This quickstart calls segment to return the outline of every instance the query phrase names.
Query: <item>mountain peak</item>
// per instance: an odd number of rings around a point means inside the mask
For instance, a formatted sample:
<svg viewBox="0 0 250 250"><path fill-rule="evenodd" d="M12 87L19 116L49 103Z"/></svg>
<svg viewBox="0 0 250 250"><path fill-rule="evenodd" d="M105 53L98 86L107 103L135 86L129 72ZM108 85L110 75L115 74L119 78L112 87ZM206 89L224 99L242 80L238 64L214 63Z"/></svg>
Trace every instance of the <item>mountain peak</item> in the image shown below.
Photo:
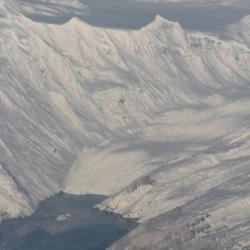
<svg viewBox="0 0 250 250"><path fill-rule="evenodd" d="M240 21L240 24L246 25L250 26L250 15L248 15L244 16Z"/></svg>
<svg viewBox="0 0 250 250"><path fill-rule="evenodd" d="M176 22L166 19L159 15L156 15L154 19L151 23L146 26L146 28L153 29L158 29L160 27L166 29L176 29L180 30L182 29L179 23L177 22Z"/></svg>

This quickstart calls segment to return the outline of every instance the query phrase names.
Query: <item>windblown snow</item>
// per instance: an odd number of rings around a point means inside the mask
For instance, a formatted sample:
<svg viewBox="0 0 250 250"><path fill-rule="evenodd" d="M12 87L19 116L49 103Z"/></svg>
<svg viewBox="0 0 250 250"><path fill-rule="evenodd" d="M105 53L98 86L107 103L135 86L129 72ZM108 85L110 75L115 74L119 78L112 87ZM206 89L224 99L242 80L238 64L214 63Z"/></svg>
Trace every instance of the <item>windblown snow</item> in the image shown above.
<svg viewBox="0 0 250 250"><path fill-rule="evenodd" d="M12 1L0 0L0 186L0 218L29 214L39 201L61 190L76 194L102 194L111 196L97 207L116 212L128 217L138 218L143 224L113 245L111 249L177 249L200 249L201 244L211 249L245 249L250 246L249 238L250 226L250 168L250 117L249 113L250 103L250 16L245 17L228 28L226 38L213 34L186 31L176 22L169 21L158 16L148 25L138 30L124 30L94 27L75 17L63 24L52 24L33 21L23 13L29 11L28 2L21 6ZM73 7L79 8L79 3L75 0ZM69 0L62 3L68 6Z"/></svg>

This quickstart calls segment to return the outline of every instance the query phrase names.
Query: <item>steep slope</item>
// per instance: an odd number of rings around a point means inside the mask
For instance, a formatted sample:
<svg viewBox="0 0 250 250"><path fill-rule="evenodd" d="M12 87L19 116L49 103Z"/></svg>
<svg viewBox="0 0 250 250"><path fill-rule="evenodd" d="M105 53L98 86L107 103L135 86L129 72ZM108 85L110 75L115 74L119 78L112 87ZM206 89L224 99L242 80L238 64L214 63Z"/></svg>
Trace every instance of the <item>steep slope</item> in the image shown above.
<svg viewBox="0 0 250 250"><path fill-rule="evenodd" d="M0 165L0 184L1 182L0 201L1 205L0 212L0 219L5 218L9 216L14 217L20 215L20 210L22 214L23 215L30 213L32 210L31 205L30 207L30 202L22 191L20 191L18 184L15 180L8 172L1 163Z"/></svg>
<svg viewBox="0 0 250 250"><path fill-rule="evenodd" d="M91 186L99 185L99 192L105 192L104 186L108 186L106 178L98 178L94 180L96 174L107 173L109 185L115 189L114 181L121 183L120 179L125 178L121 169L133 169L132 173L141 176L144 171L148 172L179 159L188 158L214 144L229 133L237 131L239 126L245 127L246 108L249 104L245 95L248 88L249 62L249 49L245 46L234 41L223 41L215 37L199 33L188 33L183 31L179 25L157 17L153 23L141 30L132 32L106 31L116 45L123 44L118 47L123 59L139 80L137 84L133 82L134 89L139 85L139 96L134 96L132 92L121 100L123 104L125 121L134 115L138 126L130 125L127 137L114 138L111 142L106 143L98 148L84 151L82 158L78 160L66 181L66 191L78 193L93 192ZM148 111L126 114L132 111L134 107L138 108L140 103L134 103L138 98L144 105L144 109L154 107ZM236 112L242 113L242 117L235 117ZM123 163L126 157L132 160ZM241 107L241 102L245 102L246 106ZM116 170L116 174L110 176L108 173L114 173ZM148 98L146 94L152 94ZM107 183L103 186L102 181ZM138 173L138 169L143 171Z"/></svg>
<svg viewBox="0 0 250 250"><path fill-rule="evenodd" d="M99 207L124 214L129 217L137 217L144 223L115 244L109 249L171 249L249 249L249 231L250 227L249 200L249 174L250 135L248 111L249 107L249 80L245 81L241 78L234 78L235 83L228 96L228 88L224 85L225 89L201 101L208 106L200 106L199 110L185 107L174 111L165 112L165 119L161 116L162 123L158 126L158 130L151 129L156 137L157 131L161 131L160 140L166 135L166 142L173 141L182 145L184 141L188 145L184 148L178 147L176 151L181 151L184 156L173 162L168 162L160 168L134 182L127 188L104 202ZM249 57L247 35L249 28L248 17L245 18L231 28L232 33L241 32L241 41L245 51L239 54ZM200 42L198 47L202 50L202 59L211 63L220 53L213 57L213 49L207 46L203 49L204 44ZM249 67L247 60L241 64L241 69ZM218 75L218 81L225 71L221 67ZM241 62L237 54L232 53L236 61ZM209 53L209 60L203 56L205 52ZM234 65L227 55L228 65ZM176 122L168 124L171 119ZM222 47L226 48L224 42ZM219 57L221 62L224 60ZM191 40L193 41L194 33Z"/></svg>
<svg viewBox="0 0 250 250"><path fill-rule="evenodd" d="M239 41L246 44L249 48L250 46L250 34L249 30L250 24L250 15L243 17L240 22L231 26L230 29L231 32L233 37L238 38Z"/></svg>
<svg viewBox="0 0 250 250"><path fill-rule="evenodd" d="M141 30L131 32L105 31L119 50L122 60L135 75L125 85L136 89L128 94L124 93L121 101L123 109L123 115L124 123L130 121L127 139L121 137L115 139L99 148L84 151L82 159L78 160L66 182L66 190L71 192L80 193L91 192L90 183L87 179L109 169L108 173L117 170L116 174L108 176L110 188L115 187L113 182L121 179L123 175L122 169L132 168L136 176L138 169L143 169L147 166L148 171L190 154L182 151L190 146L194 139L199 140L204 136L204 141L199 142L199 147L206 147L209 141L213 142L218 138L236 129L239 120L234 118L234 112L226 120L223 114L227 108L220 108L237 95L244 96L244 89L248 88L249 62L248 47L233 41L223 41L217 38L199 33L185 33L178 24L157 17L153 23ZM107 184L106 178L97 178L92 184L100 186L99 193ZM135 154L138 160L127 161L123 168L123 159L127 157L134 159ZM139 112L132 113L135 107L139 109L140 105L144 105ZM82 183L88 183L88 192L85 185L81 185L81 180L86 180ZM107 160L104 164L104 157L94 157L100 154L105 156ZM131 117L137 121L136 125L130 122ZM96 159L89 165L87 159ZM107 109L112 109L114 105L110 105ZM108 92L102 90L101 95ZM123 141L123 143L117 143L116 140ZM235 105L237 110L238 104L236 100ZM140 159L143 153L144 160ZM122 163L118 166L119 159ZM102 186L103 180L106 184ZM133 79L138 79L135 83Z"/></svg>

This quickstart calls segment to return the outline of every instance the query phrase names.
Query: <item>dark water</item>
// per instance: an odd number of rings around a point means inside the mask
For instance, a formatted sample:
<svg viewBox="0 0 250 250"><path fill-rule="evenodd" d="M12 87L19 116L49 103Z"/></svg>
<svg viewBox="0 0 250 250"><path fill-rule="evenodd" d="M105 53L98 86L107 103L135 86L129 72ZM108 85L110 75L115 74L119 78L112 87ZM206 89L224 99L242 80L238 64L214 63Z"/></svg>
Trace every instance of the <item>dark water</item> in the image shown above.
<svg viewBox="0 0 250 250"><path fill-rule="evenodd" d="M203 4L174 3L133 1L129 0L80 0L88 9L81 9L67 6L63 6L63 4L55 3L41 2L41 0L22 0L21 3L28 4L33 6L33 11L23 13L29 18L35 21L60 24L69 21L72 17L77 17L86 22L99 27L109 27L123 29L137 29L150 23L154 18L158 14L165 18L173 21L177 21L186 29L196 30L220 33L222 31L229 25L236 22L244 16L250 14L250 2L247 0L236 6L221 6L213 3ZM47 6L47 12L42 9L41 6Z"/></svg>
<svg viewBox="0 0 250 250"><path fill-rule="evenodd" d="M102 250L109 246L115 241L124 235L136 226L136 222L131 220L125 219L118 215L94 209L94 205L102 201L106 197L93 195L82 196L78 196L63 194L58 194L40 203L35 213L28 217L8 220L4 221L0 226L0 249L2 250L1 245L7 250L89 250Z"/></svg>

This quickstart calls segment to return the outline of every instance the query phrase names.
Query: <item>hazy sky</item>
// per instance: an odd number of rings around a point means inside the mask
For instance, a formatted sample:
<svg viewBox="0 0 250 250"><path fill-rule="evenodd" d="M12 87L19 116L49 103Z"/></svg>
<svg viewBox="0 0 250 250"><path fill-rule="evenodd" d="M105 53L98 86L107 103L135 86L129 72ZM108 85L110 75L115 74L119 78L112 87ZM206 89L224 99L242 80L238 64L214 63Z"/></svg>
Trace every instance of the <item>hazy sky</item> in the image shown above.
<svg viewBox="0 0 250 250"><path fill-rule="evenodd" d="M76 7L64 7L63 4L58 4L60 1L56 4L49 4L36 0L24 0L21 2L32 2L34 7L34 11L25 12L26 15L34 20L39 21L57 23L62 23L67 21L72 17L76 16L87 22L97 26L131 29L137 29L151 22L155 15L159 14L163 17L172 20L180 22L183 27L189 29L220 32L222 30L228 25L238 20L244 16L250 14L250 1L244 5L228 6L220 6L216 5L210 1L210 4L178 4L164 3L140 2L125 0L80 0L88 8L80 10ZM41 12L41 5L46 5L49 7L46 12Z"/></svg>

